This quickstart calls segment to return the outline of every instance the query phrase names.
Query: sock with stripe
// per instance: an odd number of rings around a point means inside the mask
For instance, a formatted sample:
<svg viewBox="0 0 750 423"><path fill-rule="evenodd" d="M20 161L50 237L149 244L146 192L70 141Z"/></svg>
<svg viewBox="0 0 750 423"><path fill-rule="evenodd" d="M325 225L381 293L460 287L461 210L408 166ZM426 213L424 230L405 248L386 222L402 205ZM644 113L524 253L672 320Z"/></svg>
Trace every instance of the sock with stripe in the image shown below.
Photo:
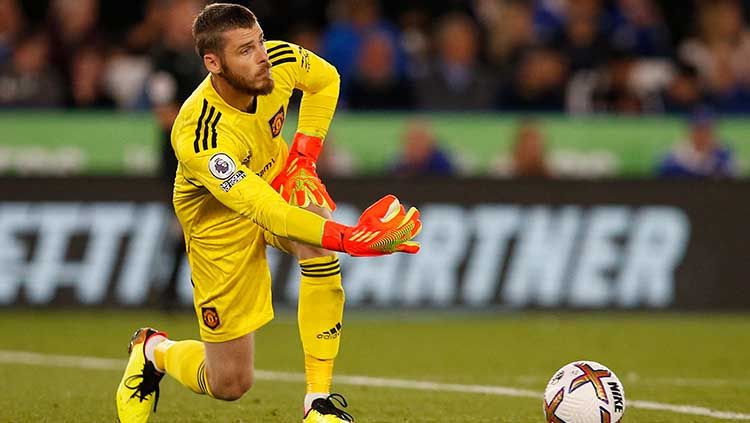
<svg viewBox="0 0 750 423"><path fill-rule="evenodd" d="M213 396L210 391L205 366L205 348L202 342L193 340L177 341L165 340L154 347L154 364L157 368L166 370L166 373L173 377L195 393Z"/></svg>
<svg viewBox="0 0 750 423"><path fill-rule="evenodd" d="M332 380L334 360L338 353L341 333L345 297L341 281L341 273L339 261L336 255L300 260L301 280L298 308L298 324L305 357L306 393L305 410L309 409L309 404L314 398L324 396L329 392Z"/></svg>

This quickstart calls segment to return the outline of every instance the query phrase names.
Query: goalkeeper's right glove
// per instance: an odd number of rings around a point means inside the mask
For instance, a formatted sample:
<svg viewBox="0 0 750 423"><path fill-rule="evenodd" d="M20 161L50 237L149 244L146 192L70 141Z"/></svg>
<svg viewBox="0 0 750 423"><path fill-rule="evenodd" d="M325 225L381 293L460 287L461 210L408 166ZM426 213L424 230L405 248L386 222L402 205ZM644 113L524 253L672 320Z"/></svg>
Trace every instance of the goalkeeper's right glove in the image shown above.
<svg viewBox="0 0 750 423"><path fill-rule="evenodd" d="M366 209L360 217L356 226L351 227L340 224L330 220L325 223L322 244L325 249L344 252L354 256L377 256L386 255L396 252L402 252L415 255L420 249L420 244L411 240L420 232L422 224L419 218L420 212L412 206L407 213L394 195L387 195Z"/></svg>

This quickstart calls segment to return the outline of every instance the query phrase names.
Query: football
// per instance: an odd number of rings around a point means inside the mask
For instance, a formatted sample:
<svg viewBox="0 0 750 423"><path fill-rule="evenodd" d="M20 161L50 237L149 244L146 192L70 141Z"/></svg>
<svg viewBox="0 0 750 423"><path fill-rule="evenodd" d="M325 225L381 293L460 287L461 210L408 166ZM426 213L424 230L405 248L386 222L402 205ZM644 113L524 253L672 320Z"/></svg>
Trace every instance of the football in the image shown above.
<svg viewBox="0 0 750 423"><path fill-rule="evenodd" d="M591 361L578 361L566 365L557 371L550 380L545 390L543 402L543 408L546 423L615 423L620 422L625 410L625 392L622 384L615 374L605 366L599 363Z"/></svg>

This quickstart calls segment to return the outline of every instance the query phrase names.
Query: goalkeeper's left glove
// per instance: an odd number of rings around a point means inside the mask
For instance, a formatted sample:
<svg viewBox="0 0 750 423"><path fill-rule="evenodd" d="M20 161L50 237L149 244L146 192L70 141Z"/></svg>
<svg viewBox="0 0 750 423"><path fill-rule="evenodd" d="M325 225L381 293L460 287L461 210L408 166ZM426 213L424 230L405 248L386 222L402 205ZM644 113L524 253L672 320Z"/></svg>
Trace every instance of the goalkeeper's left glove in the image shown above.
<svg viewBox="0 0 750 423"><path fill-rule="evenodd" d="M412 240L420 231L422 226L419 211L412 206L407 212L394 195L387 195L366 209L360 217L356 226L351 227L329 220L325 223L322 241L322 247L335 251L341 251L353 256L380 256L399 252L411 254L416 254L420 249L420 244Z"/></svg>
<svg viewBox="0 0 750 423"><path fill-rule="evenodd" d="M291 148L284 168L278 176L271 182L271 186L280 193L288 203L304 208L312 204L334 211L336 206L316 172L316 162L322 148L323 140L318 137L309 136L298 132L295 135L293 144Z"/></svg>

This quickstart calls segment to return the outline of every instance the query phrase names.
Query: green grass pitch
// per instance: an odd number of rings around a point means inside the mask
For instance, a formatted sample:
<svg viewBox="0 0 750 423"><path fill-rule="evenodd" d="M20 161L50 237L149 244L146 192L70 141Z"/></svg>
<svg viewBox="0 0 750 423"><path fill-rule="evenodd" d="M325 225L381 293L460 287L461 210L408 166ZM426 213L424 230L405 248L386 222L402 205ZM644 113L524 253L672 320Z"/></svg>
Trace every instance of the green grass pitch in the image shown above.
<svg viewBox="0 0 750 423"><path fill-rule="evenodd" d="M553 372L570 361L586 359L602 362L615 371L624 383L627 399L701 407L750 415L750 315L619 313L515 313L407 312L348 312L336 374L462 384L503 386L540 392L539 398L517 398L493 395L336 384L333 391L344 393L358 422L542 422L541 393ZM50 354L125 359L126 344L133 329L149 324L166 331L175 339L197 338L196 318L187 310L169 314L152 311L98 310L87 311L6 309L0 312L0 352L21 351ZM115 422L114 391L121 375L119 368L83 369L68 365L22 364L8 358L0 360L0 375L4 386L0 401L0 423L55 422ZM195 395L167 376L162 383L159 409L150 422L300 422L304 384L299 381L260 380L240 401L226 403ZM302 354L293 313L282 313L257 334L257 369L301 373ZM628 407L623 422L707 422L730 421L696 415Z"/></svg>

